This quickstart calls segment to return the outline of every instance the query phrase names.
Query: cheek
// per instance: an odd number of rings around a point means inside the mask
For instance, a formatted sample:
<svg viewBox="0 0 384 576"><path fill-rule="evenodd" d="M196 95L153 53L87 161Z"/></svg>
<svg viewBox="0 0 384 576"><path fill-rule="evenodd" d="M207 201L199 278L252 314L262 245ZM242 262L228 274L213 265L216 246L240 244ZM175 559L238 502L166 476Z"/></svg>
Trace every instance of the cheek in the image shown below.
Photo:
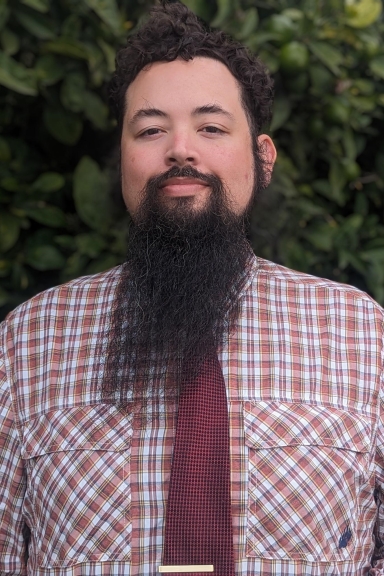
<svg viewBox="0 0 384 576"><path fill-rule="evenodd" d="M232 169L231 173L229 177L232 183L238 188L243 189L244 193L253 186L254 174L253 170L253 166L250 166L245 160L238 162L235 169Z"/></svg>
<svg viewBox="0 0 384 576"><path fill-rule="evenodd" d="M121 162L122 176L124 181L130 186L135 186L136 183L140 182L143 171L140 167L137 156L134 154L125 154L127 155L122 155Z"/></svg>
<svg viewBox="0 0 384 576"><path fill-rule="evenodd" d="M249 170L244 174L244 178L248 186L253 186L254 175L253 170Z"/></svg>
<svg viewBox="0 0 384 576"><path fill-rule="evenodd" d="M248 149L242 154L239 164L239 167L241 170L239 174L239 179L243 182L246 187L253 187L254 177L254 161L253 156Z"/></svg>

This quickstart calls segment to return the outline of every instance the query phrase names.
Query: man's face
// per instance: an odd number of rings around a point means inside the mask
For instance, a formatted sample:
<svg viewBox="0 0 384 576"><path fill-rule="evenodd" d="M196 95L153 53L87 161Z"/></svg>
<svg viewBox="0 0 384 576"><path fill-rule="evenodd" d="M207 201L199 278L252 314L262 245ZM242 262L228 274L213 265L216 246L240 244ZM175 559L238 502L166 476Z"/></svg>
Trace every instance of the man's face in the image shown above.
<svg viewBox="0 0 384 576"><path fill-rule="evenodd" d="M135 216L142 199L142 192L149 179L164 173L173 167L191 166L201 173L217 176L224 183L231 211L240 215L247 209L253 195L254 173L254 161L250 131L237 82L225 65L211 58L198 57L189 61L158 62L141 71L129 87L126 96L127 107L123 127L121 145L122 186L124 200L131 215ZM210 185L197 179L184 177L167 179L159 190L160 201L171 208L179 203L181 198L189 198L188 205L197 211L204 209L211 192ZM271 139L266 135L260 135L259 141L268 164L272 168L276 153Z"/></svg>

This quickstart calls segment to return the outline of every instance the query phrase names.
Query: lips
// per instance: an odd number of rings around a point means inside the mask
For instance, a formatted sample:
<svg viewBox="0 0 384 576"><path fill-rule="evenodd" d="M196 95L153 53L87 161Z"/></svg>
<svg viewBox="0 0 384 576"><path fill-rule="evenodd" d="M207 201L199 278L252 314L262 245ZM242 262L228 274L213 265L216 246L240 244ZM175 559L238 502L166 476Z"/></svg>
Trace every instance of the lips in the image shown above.
<svg viewBox="0 0 384 576"><path fill-rule="evenodd" d="M162 184L161 189L164 194L170 196L189 196L197 194L209 186L203 181L199 179L191 178L185 178L175 177L167 180Z"/></svg>

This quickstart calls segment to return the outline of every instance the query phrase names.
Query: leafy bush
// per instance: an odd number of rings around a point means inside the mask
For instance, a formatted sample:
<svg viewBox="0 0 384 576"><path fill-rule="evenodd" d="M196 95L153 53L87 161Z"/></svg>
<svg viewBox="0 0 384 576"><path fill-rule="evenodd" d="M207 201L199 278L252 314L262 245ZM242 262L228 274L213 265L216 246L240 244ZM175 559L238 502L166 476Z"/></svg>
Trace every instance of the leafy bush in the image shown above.
<svg viewBox="0 0 384 576"><path fill-rule="evenodd" d="M273 1L219 0L208 4L205 0L184 0L197 14L234 35L264 59L276 79L276 100L271 131L280 154L271 187L260 197L253 219L253 242L257 253L296 269L358 285L384 304L384 224L383 220L384 144L381 136L384 126L384 58L382 5L380 0L279 0ZM106 106L106 86L114 67L114 54L152 2L143 0L0 0L0 278L0 306L3 314L38 291L77 276L103 270L122 261L125 249L124 207L111 203L117 163L113 155L116 144L115 126Z"/></svg>

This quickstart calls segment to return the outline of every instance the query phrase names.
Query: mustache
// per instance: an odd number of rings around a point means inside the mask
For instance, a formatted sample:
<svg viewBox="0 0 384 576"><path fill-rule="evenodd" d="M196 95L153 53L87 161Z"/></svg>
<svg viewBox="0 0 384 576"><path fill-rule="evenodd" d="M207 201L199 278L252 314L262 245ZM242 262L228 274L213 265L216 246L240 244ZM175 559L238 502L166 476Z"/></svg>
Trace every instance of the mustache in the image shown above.
<svg viewBox="0 0 384 576"><path fill-rule="evenodd" d="M188 165L183 167L173 166L165 172L150 178L147 183L147 185L154 189L160 188L168 179L173 178L191 178L199 180L210 186L221 185L222 183L218 177L211 174L205 174L199 171L192 166Z"/></svg>

